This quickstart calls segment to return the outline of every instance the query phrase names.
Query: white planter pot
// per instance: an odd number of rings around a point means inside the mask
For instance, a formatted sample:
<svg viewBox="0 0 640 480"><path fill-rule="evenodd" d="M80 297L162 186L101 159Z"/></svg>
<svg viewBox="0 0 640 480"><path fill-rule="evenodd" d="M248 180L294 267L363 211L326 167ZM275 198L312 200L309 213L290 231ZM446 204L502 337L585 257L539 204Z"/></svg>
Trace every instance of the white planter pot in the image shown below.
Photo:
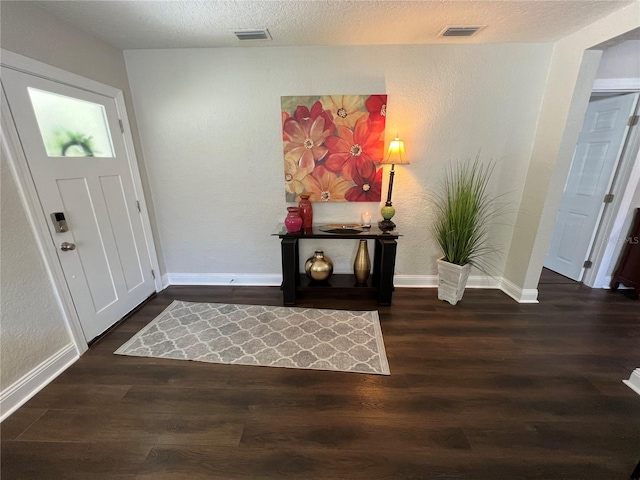
<svg viewBox="0 0 640 480"><path fill-rule="evenodd" d="M462 266L457 265L447 262L442 259L437 260L439 278L438 283L438 299L446 301L452 305L456 305L458 301L462 299L471 267L469 264Z"/></svg>

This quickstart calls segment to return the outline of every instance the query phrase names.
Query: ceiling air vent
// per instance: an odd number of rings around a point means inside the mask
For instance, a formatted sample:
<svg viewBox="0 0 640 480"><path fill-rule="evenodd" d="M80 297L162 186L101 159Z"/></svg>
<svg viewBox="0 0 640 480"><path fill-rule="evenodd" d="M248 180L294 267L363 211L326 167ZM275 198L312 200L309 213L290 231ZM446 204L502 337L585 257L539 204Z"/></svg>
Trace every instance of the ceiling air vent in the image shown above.
<svg viewBox="0 0 640 480"><path fill-rule="evenodd" d="M485 25L478 26L450 26L445 28L438 36L447 37L469 37L473 35L477 32L485 27Z"/></svg>
<svg viewBox="0 0 640 480"><path fill-rule="evenodd" d="M254 29L250 30L237 30L233 32L240 41L257 40L270 40L271 36L268 29Z"/></svg>

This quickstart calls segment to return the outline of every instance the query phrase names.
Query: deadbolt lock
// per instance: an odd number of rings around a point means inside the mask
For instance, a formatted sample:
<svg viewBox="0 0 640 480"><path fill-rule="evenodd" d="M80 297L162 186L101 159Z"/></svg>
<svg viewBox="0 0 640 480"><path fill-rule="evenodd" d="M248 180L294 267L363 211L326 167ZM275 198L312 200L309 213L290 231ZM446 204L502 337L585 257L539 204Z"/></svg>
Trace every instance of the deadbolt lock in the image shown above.
<svg viewBox="0 0 640 480"><path fill-rule="evenodd" d="M68 231L68 226L63 212L55 212L51 214L53 224L57 233L63 233Z"/></svg>

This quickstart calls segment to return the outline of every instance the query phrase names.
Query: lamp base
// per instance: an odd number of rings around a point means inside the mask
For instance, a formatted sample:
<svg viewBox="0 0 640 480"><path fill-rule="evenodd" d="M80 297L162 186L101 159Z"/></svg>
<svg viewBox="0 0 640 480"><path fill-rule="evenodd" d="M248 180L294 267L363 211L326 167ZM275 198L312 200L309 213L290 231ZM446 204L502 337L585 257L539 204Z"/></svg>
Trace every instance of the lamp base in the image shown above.
<svg viewBox="0 0 640 480"><path fill-rule="evenodd" d="M378 223L379 229L384 232L390 231L395 229L396 224L390 220L396 214L395 209L392 205L391 201L388 199L384 206L381 209L381 215L384 219Z"/></svg>
<svg viewBox="0 0 640 480"><path fill-rule="evenodd" d="M396 224L389 219L385 219L385 220L378 222L378 226L381 231L385 232L394 230L396 226Z"/></svg>

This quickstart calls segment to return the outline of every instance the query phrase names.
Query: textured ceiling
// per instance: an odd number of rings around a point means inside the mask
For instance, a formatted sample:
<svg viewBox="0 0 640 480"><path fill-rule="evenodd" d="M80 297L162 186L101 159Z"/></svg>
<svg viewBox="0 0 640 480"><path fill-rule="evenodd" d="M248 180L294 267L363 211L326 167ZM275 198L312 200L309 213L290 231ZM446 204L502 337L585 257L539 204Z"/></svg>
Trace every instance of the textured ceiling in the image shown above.
<svg viewBox="0 0 640 480"><path fill-rule="evenodd" d="M73 24L122 49L253 46L411 44L450 43L512 43L553 42L629 4L635 0L511 0L493 1L477 0L373 1L362 0L206 1L135 1L40 1L36 3ZM447 25L488 25L471 38L444 38L436 36ZM234 29L269 28L273 41L240 42L231 34Z"/></svg>

